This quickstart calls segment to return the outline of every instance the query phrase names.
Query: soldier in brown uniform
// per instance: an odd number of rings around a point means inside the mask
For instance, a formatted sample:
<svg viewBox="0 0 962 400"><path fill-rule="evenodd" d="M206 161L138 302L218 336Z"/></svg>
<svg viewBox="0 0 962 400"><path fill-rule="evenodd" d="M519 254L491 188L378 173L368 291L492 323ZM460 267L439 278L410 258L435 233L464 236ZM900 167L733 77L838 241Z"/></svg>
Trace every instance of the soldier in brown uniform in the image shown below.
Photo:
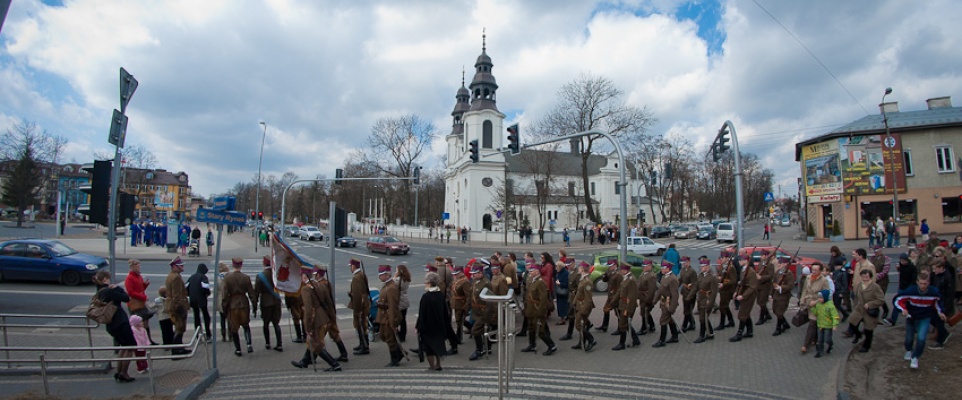
<svg viewBox="0 0 962 400"><path fill-rule="evenodd" d="M672 272L672 263L667 261L662 261L661 269L662 277L656 296L660 304L661 313L659 321L661 327L659 340L651 346L656 348L663 347L668 343L676 343L678 340L678 328L672 316L678 307L679 287L679 280ZM671 334L671 338L665 341L670 327Z"/></svg>
<svg viewBox="0 0 962 400"><path fill-rule="evenodd" d="M459 340L463 337L463 329L466 315L468 311L468 299L471 294L470 292L471 288L469 280L465 277L461 268L455 268L452 272L454 279L451 289L451 307L454 314L454 319L456 327L456 334Z"/></svg>
<svg viewBox="0 0 962 400"><path fill-rule="evenodd" d="M353 312L353 324L358 336L359 341L359 345L353 349L353 354L358 355L369 354L368 322L370 313L371 301L368 280L363 268L361 261L356 259L351 259L349 263L353 275L351 282L350 290L348 294L349 298L348 306Z"/></svg>
<svg viewBox="0 0 962 400"><path fill-rule="evenodd" d="M617 259L612 259L607 262L608 269L604 274L601 279L608 283L607 299L604 307L603 308L603 318L602 325L595 329L603 332L607 331L610 317L610 312L615 308L618 298L617 293L623 277L618 271L617 264ZM612 335L617 335L617 332L613 332Z"/></svg>
<svg viewBox="0 0 962 400"><path fill-rule="evenodd" d="M548 293L547 285L541 278L541 274L540 270L536 268L532 268L529 273L530 277L525 297L525 306L524 313L527 318L529 324L528 329L530 333L528 337L529 345L520 352L536 352L536 342L537 336L541 338L548 348L542 355L548 356L556 352L557 348L550 336L549 324L547 324L548 308L548 304L551 300Z"/></svg>
<svg viewBox="0 0 962 400"><path fill-rule="evenodd" d="M695 303L697 292L695 287L697 283L697 272L692 268L690 257L686 256L680 258L682 267L679 273L679 281L681 293L683 310L683 320L681 328L683 333L695 329L695 322L693 314L693 310Z"/></svg>
<svg viewBox="0 0 962 400"><path fill-rule="evenodd" d="M655 297L658 287L658 279L657 274L653 269L653 265L652 261L647 259L642 262L643 269L638 279L638 292L639 312L642 323L639 334L644 335L655 330L655 324L651 313L655 305Z"/></svg>
<svg viewBox="0 0 962 400"><path fill-rule="evenodd" d="M695 289L697 290L697 305L699 313L699 337L692 343L701 343L705 341L714 339L714 331L708 317L715 307L715 303L718 291L718 280L712 272L710 262L706 257L699 261L700 271L697 276L697 281Z"/></svg>
<svg viewBox="0 0 962 400"><path fill-rule="evenodd" d="M490 290L494 295L501 296L506 295L508 291L509 286L507 279L505 275L501 273L501 265L496 263L492 263L490 269L492 274L490 284Z"/></svg>
<svg viewBox="0 0 962 400"><path fill-rule="evenodd" d="M292 365L298 368L304 368L315 362L315 358L319 356L331 366L324 371L341 371L341 366L327 351L325 347L325 337L329 328L336 320L335 308L332 302L332 296L327 285L316 282L311 282L309 278L310 272L303 270L302 275L301 297L303 301L303 312L305 325L307 329L308 347L300 361L291 361ZM316 276L322 276L327 272L315 268Z"/></svg>
<svg viewBox="0 0 962 400"><path fill-rule="evenodd" d="M630 318L634 315L637 304L637 283L631 272L631 265L626 263L621 264L620 272L623 278L618 291L618 302L616 307L618 319L618 325L619 343L611 349L617 351L625 349L625 343L628 332L630 332L632 340L632 346L636 347L640 345L640 341L636 332L630 322Z"/></svg>
<svg viewBox="0 0 962 400"><path fill-rule="evenodd" d="M471 268L472 276L473 280L471 286L470 304L471 314L474 320L471 331L471 333L475 341L476 349L469 358L470 362L479 359L486 351L490 352L490 342L485 338L484 334L487 327L493 318L493 307L488 307L487 303L480 298L481 291L490 286L489 281L484 277L483 270L483 264L479 262L475 262Z"/></svg>
<svg viewBox="0 0 962 400"><path fill-rule="evenodd" d="M248 354L253 352L251 341L251 333L249 324L250 318L250 304L253 299L253 288L250 282L250 277L242 272L243 262L241 258L236 257L232 259L233 271L225 276L224 281L224 289L225 295L224 302L227 303L224 308L228 310L229 328L230 333L235 346L235 355L241 356L240 343L238 332L239 328L243 326L247 347Z"/></svg>
<svg viewBox="0 0 962 400"><path fill-rule="evenodd" d="M733 262L731 253L727 251L722 251L720 255L718 267L719 293L719 309L720 319L719 323L714 330L722 330L727 327L735 327L734 318L732 313L730 307L738 280L738 274Z"/></svg>
<svg viewBox="0 0 962 400"><path fill-rule="evenodd" d="M774 284L772 294L772 310L777 320L776 325L776 330L772 336L777 336L789 330L790 326L784 315L788 308L792 295L796 280L795 276L788 267L792 261L791 257L783 256L778 258L778 267L773 280Z"/></svg>
<svg viewBox="0 0 962 400"><path fill-rule="evenodd" d="M767 250L762 250L760 263L758 267L758 289L756 301L760 308L759 321L754 325L761 325L772 318L767 306L769 298L772 292L772 286L775 270L773 263L774 253Z"/></svg>
<svg viewBox="0 0 962 400"><path fill-rule="evenodd" d="M263 260L265 269L257 274L254 289L253 303L252 307L256 316L256 311L260 303L261 316L263 324L263 332L265 339L266 349L271 349L270 330L270 325L273 325L277 342L276 351L283 351L282 344L282 338L280 325L281 301L280 295L276 291L273 276L273 271L270 265L270 259L265 256Z"/></svg>
<svg viewBox="0 0 962 400"><path fill-rule="evenodd" d="M165 310L169 313L174 330L173 344L182 344L186 326L187 311L189 307L188 295L185 284L180 274L184 271L184 263L178 255L170 263L171 270L166 278L165 285L168 295L165 306ZM171 353L176 355L188 353L187 349L178 349L171 350Z"/></svg>
<svg viewBox="0 0 962 400"><path fill-rule="evenodd" d="M391 269L391 265L380 265L378 269L378 276L383 285L379 293L379 298L377 302L378 310L374 321L379 324L379 336L383 342L385 342L389 348L390 358L390 363L385 367L397 367L403 357L403 353L398 341L396 334L396 329L401 320L401 316L399 307L400 299L400 292L396 282L392 278Z"/></svg>
<svg viewBox="0 0 962 400"><path fill-rule="evenodd" d="M593 290L591 281L587 277L590 265L582 261L576 269L579 276L586 276L586 279L580 279L577 287L571 293L574 300L571 305L575 319L572 325L575 325L581 337L578 343L571 348L573 349L583 349L589 353L597 344L593 336L590 332L590 314L594 307L593 298Z"/></svg>
<svg viewBox="0 0 962 400"><path fill-rule="evenodd" d="M568 325L566 334L559 338L560 341L570 340L574 331L574 323L577 312L573 301L575 298L575 294L581 279L580 268L575 264L575 260L569 257L569 258L565 260L569 275L568 281L569 303L570 309L566 319Z"/></svg>
<svg viewBox="0 0 962 400"><path fill-rule="evenodd" d="M290 312L294 330L295 330L296 336L292 341L295 343L303 343L304 339L302 319L303 311L303 303L300 297L300 289L297 293L284 292L284 300L285 306Z"/></svg>
<svg viewBox="0 0 962 400"><path fill-rule="evenodd" d="M331 307L331 311L335 317L332 318L327 329L327 335L334 341L339 352L338 362L349 362L346 347L341 338L336 316L336 302L335 302L332 288L325 269L320 269L315 267L313 271L314 280L317 285L325 286Z"/></svg>
<svg viewBox="0 0 962 400"><path fill-rule="evenodd" d="M743 270L741 278L736 289L736 300L741 301L741 306L738 311L739 326L736 335L729 339L730 342L736 342L740 341L744 338L749 338L753 337L753 324L751 318L751 311L757 300L758 288L757 270L751 264L752 260L748 260L748 256L739 256L738 258Z"/></svg>

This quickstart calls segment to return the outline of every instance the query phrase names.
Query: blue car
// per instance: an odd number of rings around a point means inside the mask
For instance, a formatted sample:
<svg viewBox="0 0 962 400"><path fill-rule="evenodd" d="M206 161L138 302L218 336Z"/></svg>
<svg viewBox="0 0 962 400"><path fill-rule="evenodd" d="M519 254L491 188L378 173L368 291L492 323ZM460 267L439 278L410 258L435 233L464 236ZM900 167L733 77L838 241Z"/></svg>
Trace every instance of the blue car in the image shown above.
<svg viewBox="0 0 962 400"><path fill-rule="evenodd" d="M92 281L94 276L100 269L109 267L107 261L101 257L80 253L59 241L46 239L18 239L0 243L0 280L36 280L55 281L72 286Z"/></svg>

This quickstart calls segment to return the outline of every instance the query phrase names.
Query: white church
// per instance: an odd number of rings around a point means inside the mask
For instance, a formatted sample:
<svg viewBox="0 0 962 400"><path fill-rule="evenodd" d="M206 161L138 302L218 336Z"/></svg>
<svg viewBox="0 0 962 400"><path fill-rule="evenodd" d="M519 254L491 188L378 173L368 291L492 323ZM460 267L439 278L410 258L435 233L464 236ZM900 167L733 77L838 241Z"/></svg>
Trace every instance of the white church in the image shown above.
<svg viewBox="0 0 962 400"><path fill-rule="evenodd" d="M539 223L534 176L519 155L513 156L500 150L507 147L505 115L498 110L496 102L498 85L492 72L493 64L484 44L475 64L475 75L466 89L462 78L462 87L457 91L455 107L451 114L453 121L452 132L445 137L447 144L447 164L445 172L445 213L449 216L441 224L474 230L502 230L509 211L517 212L517 219L511 217L507 229L516 230L526 216L533 230L538 231ZM540 150L526 149L521 152L541 152L554 161L553 181L547 201L545 231L577 228L590 223L584 206L581 172L580 141L574 141L567 152L547 152ZM620 197L618 157L616 151L606 155L591 155L588 162L589 184L588 188L594 209L603 222L615 223L620 217ZM642 182L635 180L635 166L628 165L628 224L638 224L639 204L650 222L652 213ZM503 210L497 195L506 181L513 194L514 204L508 204L508 210ZM473 164L468 153L468 145L473 139L479 142L479 162Z"/></svg>

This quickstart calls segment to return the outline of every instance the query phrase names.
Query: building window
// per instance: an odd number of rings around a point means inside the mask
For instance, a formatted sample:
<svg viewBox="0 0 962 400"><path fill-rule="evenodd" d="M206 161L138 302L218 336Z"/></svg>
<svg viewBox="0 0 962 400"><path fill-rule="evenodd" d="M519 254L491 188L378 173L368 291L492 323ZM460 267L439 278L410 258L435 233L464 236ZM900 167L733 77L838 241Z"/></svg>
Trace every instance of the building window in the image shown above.
<svg viewBox="0 0 962 400"><path fill-rule="evenodd" d="M594 196L595 194L595 183L593 182L590 183L590 188L591 196Z"/></svg>
<svg viewBox="0 0 962 400"><path fill-rule="evenodd" d="M904 171L906 176L914 176L914 170L912 161L912 157L911 150L903 150L903 165Z"/></svg>
<svg viewBox="0 0 962 400"><path fill-rule="evenodd" d="M615 189L614 191L615 195L620 195L620 187L622 186L617 183L619 182L615 182L614 189Z"/></svg>
<svg viewBox="0 0 962 400"><path fill-rule="evenodd" d="M482 147L488 149L492 148L493 144L493 126L490 120L486 120L483 122L482 141Z"/></svg>
<svg viewBox="0 0 962 400"><path fill-rule="evenodd" d="M955 223L962 222L962 195L957 197L942 197L942 206L943 222L950 223Z"/></svg>
<svg viewBox="0 0 962 400"><path fill-rule="evenodd" d="M893 208L891 201L885 201L883 202L866 202L861 204L861 214L862 226L874 225L878 217L881 217L883 221L887 221L892 216ZM899 221L903 223L910 221L919 221L917 214L917 202L913 199L899 200Z"/></svg>
<svg viewBox="0 0 962 400"><path fill-rule="evenodd" d="M952 146L939 146L935 148L936 152L936 157L938 172L942 173L949 172L954 172L955 168L954 168Z"/></svg>

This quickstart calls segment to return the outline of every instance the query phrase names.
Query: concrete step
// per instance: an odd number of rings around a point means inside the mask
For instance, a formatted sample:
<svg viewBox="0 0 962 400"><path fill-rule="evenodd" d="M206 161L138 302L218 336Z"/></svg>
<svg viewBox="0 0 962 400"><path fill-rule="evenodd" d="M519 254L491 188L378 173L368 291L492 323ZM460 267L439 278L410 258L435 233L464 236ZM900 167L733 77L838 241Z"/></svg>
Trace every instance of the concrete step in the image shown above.
<svg viewBox="0 0 962 400"><path fill-rule="evenodd" d="M427 371L423 369L385 369L353 370L334 373L314 373L312 368L297 370L244 375L222 376L202 397L206 399L320 398L452 398L456 396L468 396L486 398L497 398L498 393L496 368L446 368L442 371ZM638 376L604 374L559 370L519 368L513 374L508 398L631 399L635 398L656 399L775 399L781 397L734 388L690 383Z"/></svg>

